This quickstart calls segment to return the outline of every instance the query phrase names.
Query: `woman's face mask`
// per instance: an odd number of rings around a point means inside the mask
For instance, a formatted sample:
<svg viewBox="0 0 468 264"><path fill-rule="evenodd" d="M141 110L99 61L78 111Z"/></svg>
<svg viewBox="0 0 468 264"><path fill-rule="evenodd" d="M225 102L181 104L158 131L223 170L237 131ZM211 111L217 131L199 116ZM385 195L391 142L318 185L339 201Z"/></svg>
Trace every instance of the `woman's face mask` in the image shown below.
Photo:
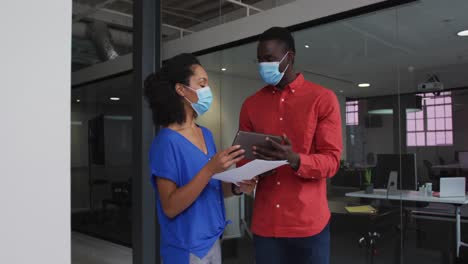
<svg viewBox="0 0 468 264"><path fill-rule="evenodd" d="M213 98L211 90L209 86L206 86L202 88L198 89L194 89L188 86L183 85L197 94L198 100L197 102L192 102L188 99L185 97L186 100L191 103L191 105L195 112L200 116L207 112L212 104Z"/></svg>
<svg viewBox="0 0 468 264"><path fill-rule="evenodd" d="M274 62L263 62L259 63L259 71L260 75L264 81L266 83L272 85L276 85L280 82L289 66L289 64L288 64L283 72L280 72L279 67L280 67L280 63L285 59L289 52L287 52L280 61Z"/></svg>

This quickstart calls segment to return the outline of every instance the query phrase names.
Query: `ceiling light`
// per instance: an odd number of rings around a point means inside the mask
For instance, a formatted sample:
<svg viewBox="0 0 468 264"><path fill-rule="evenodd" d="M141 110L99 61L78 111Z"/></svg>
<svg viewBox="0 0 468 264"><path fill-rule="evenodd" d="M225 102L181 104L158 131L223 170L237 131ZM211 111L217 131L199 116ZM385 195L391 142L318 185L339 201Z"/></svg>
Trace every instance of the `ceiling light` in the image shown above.
<svg viewBox="0 0 468 264"><path fill-rule="evenodd" d="M468 30L464 30L457 33L457 35L461 37L465 37L468 36Z"/></svg>
<svg viewBox="0 0 468 264"><path fill-rule="evenodd" d="M228 69L224 68L221 68L221 71L226 71Z"/></svg>
<svg viewBox="0 0 468 264"><path fill-rule="evenodd" d="M309 48L309 44L308 46L306 43L305 48Z"/></svg>
<svg viewBox="0 0 468 264"><path fill-rule="evenodd" d="M118 101L121 99L118 97L110 97L109 99L112 101Z"/></svg>
<svg viewBox="0 0 468 264"><path fill-rule="evenodd" d="M370 87L370 84L368 83L362 83L358 84L358 87Z"/></svg>
<svg viewBox="0 0 468 264"><path fill-rule="evenodd" d="M343 93L345 91L341 90L340 89L340 93Z"/></svg>
<svg viewBox="0 0 468 264"><path fill-rule="evenodd" d="M78 103L82 100L79 99L77 99L76 102Z"/></svg>

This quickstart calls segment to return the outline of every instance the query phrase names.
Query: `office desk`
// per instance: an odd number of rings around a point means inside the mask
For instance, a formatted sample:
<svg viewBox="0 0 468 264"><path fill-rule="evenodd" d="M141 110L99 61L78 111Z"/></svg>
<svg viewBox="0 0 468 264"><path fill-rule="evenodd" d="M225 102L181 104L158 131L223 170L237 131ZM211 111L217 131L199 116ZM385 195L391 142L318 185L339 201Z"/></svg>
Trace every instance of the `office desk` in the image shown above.
<svg viewBox="0 0 468 264"><path fill-rule="evenodd" d="M462 197L442 198L430 196L424 194L417 191L407 191L405 190L390 194L387 195L387 190L383 189L376 189L373 193L367 194L362 191L346 193L346 197L365 198L369 199L390 200L400 201L423 202L435 203L450 204L455 206L456 230L456 255L458 259L460 252L460 247L463 246L468 247L468 244L461 241L461 206L468 204L468 197Z"/></svg>
<svg viewBox="0 0 468 264"><path fill-rule="evenodd" d="M445 165L436 165L432 166L432 169L456 169L461 170L468 169L468 165L464 164L447 164Z"/></svg>

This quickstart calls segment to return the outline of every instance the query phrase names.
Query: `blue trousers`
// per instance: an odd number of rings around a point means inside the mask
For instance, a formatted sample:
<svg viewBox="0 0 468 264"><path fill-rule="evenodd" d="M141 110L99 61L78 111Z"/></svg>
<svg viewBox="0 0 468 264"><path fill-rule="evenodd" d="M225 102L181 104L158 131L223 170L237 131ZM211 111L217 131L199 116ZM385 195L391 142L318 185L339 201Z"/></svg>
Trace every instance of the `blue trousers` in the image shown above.
<svg viewBox="0 0 468 264"><path fill-rule="evenodd" d="M254 237L255 254L256 264L325 264L329 264L330 254L330 235L329 224L318 234L310 237L300 238L278 238L255 236Z"/></svg>

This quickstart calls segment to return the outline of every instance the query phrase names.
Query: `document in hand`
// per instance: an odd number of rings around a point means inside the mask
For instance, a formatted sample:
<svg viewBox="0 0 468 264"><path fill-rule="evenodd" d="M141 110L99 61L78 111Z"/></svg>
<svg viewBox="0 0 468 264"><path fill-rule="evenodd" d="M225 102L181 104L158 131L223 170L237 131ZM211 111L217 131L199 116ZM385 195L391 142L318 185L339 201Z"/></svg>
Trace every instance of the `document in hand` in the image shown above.
<svg viewBox="0 0 468 264"><path fill-rule="evenodd" d="M260 160L256 159L238 168L233 169L220 173L214 175L213 178L226 182L237 183L254 178L256 176L274 169L289 163L286 161L272 161Z"/></svg>

